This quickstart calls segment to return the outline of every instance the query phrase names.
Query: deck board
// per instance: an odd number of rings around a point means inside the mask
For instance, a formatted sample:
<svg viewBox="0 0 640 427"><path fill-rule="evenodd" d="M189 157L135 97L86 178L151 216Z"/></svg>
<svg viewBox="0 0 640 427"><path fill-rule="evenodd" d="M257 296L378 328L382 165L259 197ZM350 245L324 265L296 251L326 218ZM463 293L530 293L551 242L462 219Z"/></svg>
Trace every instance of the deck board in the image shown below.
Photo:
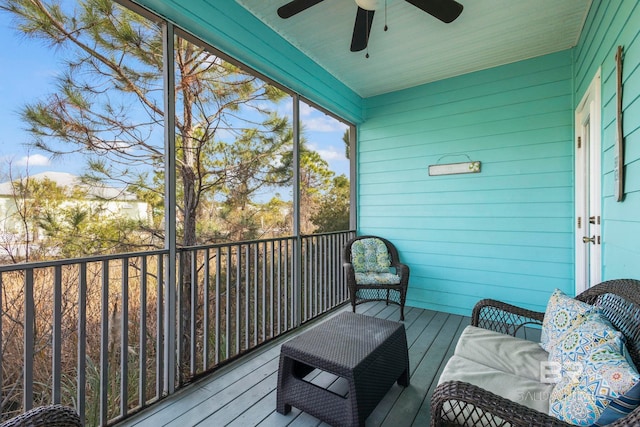
<svg viewBox="0 0 640 427"><path fill-rule="evenodd" d="M427 393L427 397L421 406L415 419L414 420L413 425L421 425L425 426L430 424L430 398L434 391L437 385L437 380L440 376L444 368L445 364L441 362ZM467 319L460 322L460 324L443 359L444 362L452 356L459 337L464 329L469 323L468 319Z"/></svg>
<svg viewBox="0 0 640 427"><path fill-rule="evenodd" d="M269 427L325 427L329 426L316 418L295 408L287 416L276 412L276 387L280 345L286 340L316 325L312 324L261 348L207 377L118 424L118 427L131 427L164 426L187 427L196 425L242 427L252 426ZM409 349L410 371L410 386L406 388L394 384L366 421L366 426L387 426L391 427L429 425L429 400L446 361L451 355L460 334L469 321L467 317L407 307L405 311L405 324ZM377 317L397 320L399 316L398 306L379 303L368 303L358 306L358 312ZM315 370L310 375L315 383L338 391L344 388L343 381L328 373Z"/></svg>

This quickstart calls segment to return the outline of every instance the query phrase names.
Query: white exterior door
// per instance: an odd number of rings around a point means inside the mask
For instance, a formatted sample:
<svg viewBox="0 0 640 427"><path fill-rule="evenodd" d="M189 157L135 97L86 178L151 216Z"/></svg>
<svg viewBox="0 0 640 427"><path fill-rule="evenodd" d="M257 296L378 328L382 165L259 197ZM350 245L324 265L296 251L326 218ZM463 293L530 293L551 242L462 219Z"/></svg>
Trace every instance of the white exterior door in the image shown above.
<svg viewBox="0 0 640 427"><path fill-rule="evenodd" d="M575 217L576 283L576 294L581 292L601 281L601 249L602 245L601 230L601 104L600 92L601 88L600 69L587 90L576 111L575 128L576 137L575 193L576 213Z"/></svg>

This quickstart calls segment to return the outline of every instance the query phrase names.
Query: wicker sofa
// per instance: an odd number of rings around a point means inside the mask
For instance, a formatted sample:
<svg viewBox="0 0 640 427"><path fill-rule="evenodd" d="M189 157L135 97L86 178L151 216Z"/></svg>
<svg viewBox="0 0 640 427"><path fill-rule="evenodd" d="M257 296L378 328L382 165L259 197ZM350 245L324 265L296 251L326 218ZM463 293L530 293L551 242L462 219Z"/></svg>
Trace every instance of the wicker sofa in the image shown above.
<svg viewBox="0 0 640 427"><path fill-rule="evenodd" d="M472 351L476 352L472 357L481 357L484 350L472 349L467 341L478 339L487 343L493 343L502 336L506 345L500 350L495 346L486 352L495 351L495 360L501 360L500 352L516 351L515 357L518 359L520 374L533 377L540 366L538 362L542 361L548 354L536 343L515 337L532 325L542 325L545 313L532 311L494 300L481 300L473 309L471 325L463 333L456 348L456 352L445 368L431 400L431 426L458 425L491 426L573 426L536 408L536 404L522 404L520 398L514 398L514 392L522 396L522 392L514 389L514 385L503 380L497 391L492 392L473 384L473 373L466 375L455 365L464 355L457 354ZM600 313L619 331L624 335L628 358L636 367L640 366L640 280L623 279L603 282L578 295L575 299L600 308ZM625 426L640 425L640 406L622 418L607 425L612 426ZM540 393L531 392L532 400L544 400L554 384L540 384ZM489 380L490 385L496 386L499 376ZM508 371L512 368L505 365L504 369ZM526 363L531 365L527 371ZM533 384L534 389L539 386Z"/></svg>
<svg viewBox="0 0 640 427"><path fill-rule="evenodd" d="M82 427L83 423L75 410L69 407L57 404L53 404L34 408L1 424L0 427Z"/></svg>

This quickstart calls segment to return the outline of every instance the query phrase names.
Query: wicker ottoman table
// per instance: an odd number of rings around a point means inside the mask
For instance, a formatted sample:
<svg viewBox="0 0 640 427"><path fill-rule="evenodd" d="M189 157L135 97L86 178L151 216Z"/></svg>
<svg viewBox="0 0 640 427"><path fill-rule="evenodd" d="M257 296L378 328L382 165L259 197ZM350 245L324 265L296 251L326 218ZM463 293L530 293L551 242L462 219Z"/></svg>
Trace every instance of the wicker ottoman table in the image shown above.
<svg viewBox="0 0 640 427"><path fill-rule="evenodd" d="M334 426L364 426L365 420L396 381L403 386L409 386L409 363L405 327L401 323L348 312L344 312L283 344L281 348L277 390L277 412L284 414L289 413L292 405ZM348 382L349 389L346 398L307 381L303 378L315 368L328 372L343 378Z"/></svg>

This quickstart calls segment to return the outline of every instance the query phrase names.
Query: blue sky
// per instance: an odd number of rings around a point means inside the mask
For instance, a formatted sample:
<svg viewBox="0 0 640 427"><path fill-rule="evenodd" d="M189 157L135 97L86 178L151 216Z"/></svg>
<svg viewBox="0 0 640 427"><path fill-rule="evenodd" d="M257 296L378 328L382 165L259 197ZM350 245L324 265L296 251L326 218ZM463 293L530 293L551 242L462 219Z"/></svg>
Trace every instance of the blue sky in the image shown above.
<svg viewBox="0 0 640 427"><path fill-rule="evenodd" d="M25 175L27 171L32 174L48 171L59 171L80 174L85 161L79 155L50 158L49 154L28 147L30 136L20 118L20 110L25 104L45 97L55 91L55 77L60 70L59 63L64 53L44 45L41 41L26 38L16 33L9 13L0 10L0 36L3 41L4 48L0 50L0 109L2 128L0 135L0 181L4 181L8 178L10 164L13 176ZM314 109L302 104L301 109L301 117L304 124L309 147L319 153L330 165L336 174L349 175L349 163L344 157L344 145L341 139L346 126Z"/></svg>
<svg viewBox="0 0 640 427"><path fill-rule="evenodd" d="M21 106L49 91L51 78L55 73L55 61L54 52L38 43L17 35L8 14L0 10L0 38L6 42L5 48L0 50L0 111L2 115L2 126L3 130L0 134L0 158L2 162L0 169L3 175L7 173L7 162L12 162L12 168L24 168L27 163L28 152L25 144L29 142L29 134L22 129L26 126L20 120L19 113ZM43 155L33 152L30 163L32 167L48 166L49 158ZM55 170L54 165L50 165L52 170Z"/></svg>

